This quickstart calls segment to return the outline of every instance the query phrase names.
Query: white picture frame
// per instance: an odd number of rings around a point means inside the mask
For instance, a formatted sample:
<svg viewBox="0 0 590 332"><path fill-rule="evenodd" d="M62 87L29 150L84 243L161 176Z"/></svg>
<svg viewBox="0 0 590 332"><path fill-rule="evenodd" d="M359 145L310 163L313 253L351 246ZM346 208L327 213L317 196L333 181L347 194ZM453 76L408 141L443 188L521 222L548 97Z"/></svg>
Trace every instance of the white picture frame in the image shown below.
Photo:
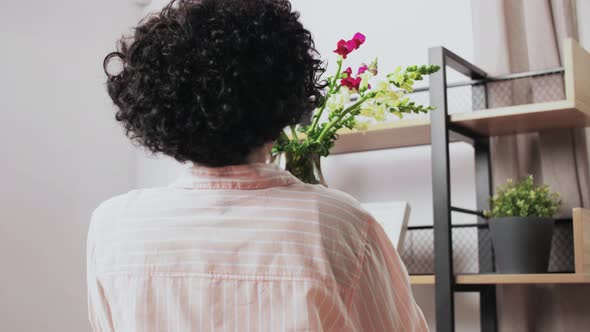
<svg viewBox="0 0 590 332"><path fill-rule="evenodd" d="M370 203L362 203L363 208L373 216L376 220L384 229L400 256L403 249L403 244L408 225L411 209L408 202L372 202Z"/></svg>

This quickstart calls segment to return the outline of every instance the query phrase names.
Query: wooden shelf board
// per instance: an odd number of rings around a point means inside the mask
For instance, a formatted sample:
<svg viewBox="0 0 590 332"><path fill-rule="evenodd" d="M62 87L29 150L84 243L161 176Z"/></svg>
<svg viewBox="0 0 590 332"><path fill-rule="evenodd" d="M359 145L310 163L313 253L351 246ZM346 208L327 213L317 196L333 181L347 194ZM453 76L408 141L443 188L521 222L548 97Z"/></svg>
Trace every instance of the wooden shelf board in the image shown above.
<svg viewBox="0 0 590 332"><path fill-rule="evenodd" d="M456 276L456 283L462 285L493 284L571 284L590 283L590 274L584 274L566 273L556 274L551 273L547 274L487 274L465 275L460 275ZM435 277L432 275L414 275L409 277L412 285L435 285Z"/></svg>
<svg viewBox="0 0 590 332"><path fill-rule="evenodd" d="M462 274L456 276L456 284L462 285L511 284L581 284L586 283L590 284L590 209L582 208L573 208L573 234L575 266L575 273L558 273L536 274ZM413 285L435 285L435 277L432 275L410 275L410 283Z"/></svg>
<svg viewBox="0 0 590 332"><path fill-rule="evenodd" d="M586 275L590 274L590 209L580 208L573 208L573 224L574 248L575 270L577 273L586 274Z"/></svg>
<svg viewBox="0 0 590 332"><path fill-rule="evenodd" d="M545 130L583 127L590 126L590 116L576 109L573 102L566 100L552 102L521 105L476 111L450 115L450 123L484 136L496 136ZM414 146L430 144L430 120L427 116L423 118L396 121L389 123L372 125L367 131L358 131L344 130L339 132L340 136L331 152L337 154ZM450 135L450 141L460 141L461 137Z"/></svg>
<svg viewBox="0 0 590 332"><path fill-rule="evenodd" d="M561 101L522 105L491 109L451 115L451 123L470 130L483 136L497 136L555 129L560 129L582 127L590 125L590 118L576 109L574 103L566 100Z"/></svg>
<svg viewBox="0 0 590 332"><path fill-rule="evenodd" d="M558 284L581 283L590 283L590 275L570 273L558 274L548 273L550 274L493 274L471 275L458 275L456 280L458 284Z"/></svg>
<svg viewBox="0 0 590 332"><path fill-rule="evenodd" d="M402 120L386 123L378 124L371 126L367 131L354 131L346 129L339 132L339 137L331 151L332 154L336 154L395 148L421 145L430 144L430 121L428 117L416 119Z"/></svg>
<svg viewBox="0 0 590 332"><path fill-rule="evenodd" d="M435 277L432 275L410 275L410 283L413 285L434 285L435 281Z"/></svg>

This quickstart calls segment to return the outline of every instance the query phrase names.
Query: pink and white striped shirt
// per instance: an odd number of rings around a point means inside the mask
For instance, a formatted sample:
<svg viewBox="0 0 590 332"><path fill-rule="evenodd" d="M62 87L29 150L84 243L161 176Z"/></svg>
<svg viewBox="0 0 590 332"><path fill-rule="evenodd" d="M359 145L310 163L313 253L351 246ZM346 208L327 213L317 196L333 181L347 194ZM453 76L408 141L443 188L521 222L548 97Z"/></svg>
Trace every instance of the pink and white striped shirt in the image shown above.
<svg viewBox="0 0 590 332"><path fill-rule="evenodd" d="M362 210L357 201L342 192L303 183L288 173L269 163L217 168L192 168L170 187L133 191L106 201L93 214L88 237L88 274L89 316L94 331L253 331L427 331L425 320L412 295L405 267L382 229L369 214Z"/></svg>

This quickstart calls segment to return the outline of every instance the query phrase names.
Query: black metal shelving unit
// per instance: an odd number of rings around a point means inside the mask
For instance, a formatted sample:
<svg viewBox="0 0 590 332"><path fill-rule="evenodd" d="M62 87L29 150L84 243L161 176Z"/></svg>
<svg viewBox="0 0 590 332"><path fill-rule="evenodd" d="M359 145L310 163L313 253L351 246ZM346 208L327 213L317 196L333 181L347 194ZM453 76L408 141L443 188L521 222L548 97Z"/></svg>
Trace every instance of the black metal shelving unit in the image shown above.
<svg viewBox="0 0 590 332"><path fill-rule="evenodd" d="M430 114L431 122L431 151L434 221L434 243L435 259L434 263L436 310L436 327L439 332L455 331L454 308L454 292L478 292L480 296L481 330L485 332L497 332L496 293L494 285L480 285L460 286L455 284L455 275L453 269L452 230L451 211L477 215L479 225L485 225L486 221L481 212L487 207L487 200L491 192L491 179L489 138L480 136L465 129L451 126L449 121L447 87L447 66L461 73L474 81L485 81L488 74L442 46L429 49L429 64L441 66L440 71L430 76L430 105L437 109ZM449 141L449 130L468 138L473 145L475 153L475 176L477 211L451 206L451 191ZM479 272L494 272L491 241L485 241L487 228L478 226L478 240ZM487 94L485 98L487 107Z"/></svg>
<svg viewBox="0 0 590 332"><path fill-rule="evenodd" d="M563 68L509 75L498 77L489 77L484 71L443 47L429 48L429 64L441 66L440 71L430 76L430 86L424 90L429 90L430 105L437 109L430 113L430 127L434 224L433 224L436 325L437 331L444 332L455 332L454 292L474 292L480 294L480 324L482 332L494 332L498 331L496 292L496 286L492 284L480 284L460 285L455 283L455 272L453 266L453 245L452 230L456 228L477 227L478 267L478 274L489 274L495 272L494 255L487 221L482 212L488 208L488 199L492 193L492 181L490 155L490 138L479 134L450 122L447 90L451 88L462 86L472 86L473 111L488 109L488 83L549 75L560 74L564 72ZM476 211L451 205L451 188L449 140L451 132L456 140L457 136L474 147ZM453 225L451 212L474 215L478 218L476 224L463 224ZM447 84L447 68L451 68L466 76L469 80L464 83ZM560 224L572 222L571 218L558 220ZM425 226L409 227L419 229ZM478 92L474 90L477 86Z"/></svg>
<svg viewBox="0 0 590 332"><path fill-rule="evenodd" d="M568 219L557 222L553 242L561 249L555 252L550 263L550 274L504 275L495 273L493 249L487 221L482 212L487 208L487 201L492 191L492 180L490 160L490 137L557 129L567 129L590 126L590 96L587 92L588 77L580 74L590 68L590 55L573 40L565 40L564 67L495 77L488 76L485 72L444 47L429 48L429 64L441 66L440 71L430 76L430 86L416 89L410 99L436 108L429 116L398 121L388 125L379 124L365 132L343 131L331 153L338 154L426 145L431 145L433 225L408 227L410 242L405 241L402 256L410 272L414 284L435 285L436 331L451 332L455 330L454 294L458 292L478 293L480 297L480 319L481 331L494 332L498 330L496 291L496 284L590 283L590 275L578 261L574 269L574 256L584 257L582 250L587 245L580 238L580 230L588 212L578 209L578 234L574 233L576 220ZM474 148L476 205L474 210L451 205L450 144L456 142L467 142ZM463 248L467 244L469 251L465 266L454 272L453 257L453 244ZM517 105L512 102L511 91L516 86L530 88L527 92L537 103L526 104L528 98L519 98ZM476 222L468 224L452 224L452 213L470 214L477 218ZM450 68L468 77L465 82L447 83L447 72ZM478 251L476 263L472 253L472 249ZM578 253L573 249L578 238ZM476 236L477 248L472 237Z"/></svg>

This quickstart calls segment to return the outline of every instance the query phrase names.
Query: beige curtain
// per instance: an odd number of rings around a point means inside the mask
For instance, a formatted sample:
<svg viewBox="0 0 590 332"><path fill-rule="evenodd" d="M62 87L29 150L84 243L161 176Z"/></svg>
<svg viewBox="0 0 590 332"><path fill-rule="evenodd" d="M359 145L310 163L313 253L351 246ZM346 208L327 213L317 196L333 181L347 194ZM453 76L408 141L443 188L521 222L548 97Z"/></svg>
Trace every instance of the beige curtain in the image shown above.
<svg viewBox="0 0 590 332"><path fill-rule="evenodd" d="M472 0L475 63L492 75L497 75L556 68L562 65L561 52L563 39L568 37L577 38L572 0ZM561 216L571 216L573 207L590 207L588 156L584 129L556 130L512 136L496 137L492 139L492 170L494 187L510 178L518 179L532 173L538 183L545 183L561 194L563 202ZM498 287L498 309L500 321L500 331L580 331L590 329L590 286L556 285L552 286L518 286ZM489 87L489 106L495 107L540 102L564 98L562 77L552 76L516 80L509 83L498 83Z"/></svg>
<svg viewBox="0 0 590 332"><path fill-rule="evenodd" d="M475 63L492 75L497 75L556 68L562 66L561 53L562 41L569 37L577 38L573 9L571 0L472 0ZM571 208L590 205L588 167L588 156L584 129L562 130L494 138L492 145L494 185L502 184L508 178L519 179L532 173L538 181L548 184L555 190L561 193L563 200L562 215L571 217ZM555 84L554 80L562 78L551 76L512 81L510 89L490 87L489 105L493 107L548 101L546 98L561 99L565 97L562 84ZM547 85L555 87L548 95Z"/></svg>

